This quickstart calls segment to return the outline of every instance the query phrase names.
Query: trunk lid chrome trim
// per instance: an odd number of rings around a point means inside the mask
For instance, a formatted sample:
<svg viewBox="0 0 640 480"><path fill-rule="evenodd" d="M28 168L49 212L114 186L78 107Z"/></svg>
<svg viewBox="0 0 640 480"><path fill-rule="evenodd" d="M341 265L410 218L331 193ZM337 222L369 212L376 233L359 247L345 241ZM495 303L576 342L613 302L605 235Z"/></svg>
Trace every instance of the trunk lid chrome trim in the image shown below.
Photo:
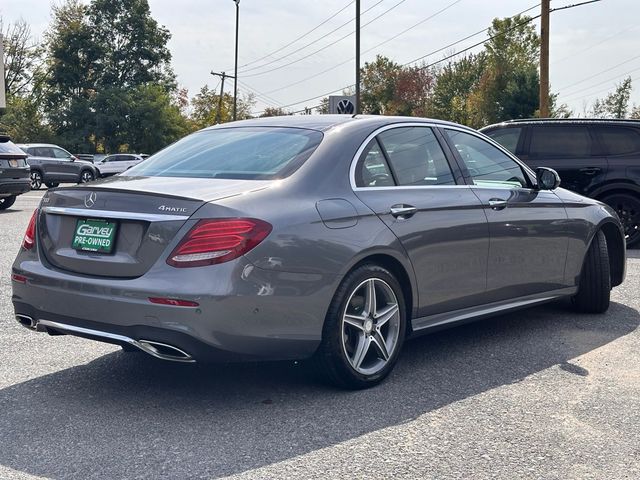
<svg viewBox="0 0 640 480"><path fill-rule="evenodd" d="M58 207L47 206L42 208L45 213L50 214L97 218L108 218L147 221L151 222L166 221L184 221L188 219L188 215L153 214L151 213L114 211L104 210L95 210L78 208Z"/></svg>

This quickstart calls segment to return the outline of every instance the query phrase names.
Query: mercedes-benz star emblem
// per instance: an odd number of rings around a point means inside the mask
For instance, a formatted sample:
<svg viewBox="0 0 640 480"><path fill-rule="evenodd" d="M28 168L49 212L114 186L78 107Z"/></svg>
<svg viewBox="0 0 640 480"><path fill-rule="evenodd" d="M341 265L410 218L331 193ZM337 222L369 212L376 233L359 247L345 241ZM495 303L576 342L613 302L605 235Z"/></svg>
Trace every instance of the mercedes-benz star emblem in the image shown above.
<svg viewBox="0 0 640 480"><path fill-rule="evenodd" d="M90 208L94 206L96 202L97 196L96 192L92 192L85 196L84 203L87 208Z"/></svg>

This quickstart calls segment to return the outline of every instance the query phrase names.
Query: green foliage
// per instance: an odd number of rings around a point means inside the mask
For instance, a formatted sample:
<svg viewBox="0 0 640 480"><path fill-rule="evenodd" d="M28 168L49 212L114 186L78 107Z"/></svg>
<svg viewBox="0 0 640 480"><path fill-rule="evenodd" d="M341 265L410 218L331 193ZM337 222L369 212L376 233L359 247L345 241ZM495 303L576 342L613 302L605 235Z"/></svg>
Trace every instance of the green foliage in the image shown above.
<svg viewBox="0 0 640 480"><path fill-rule="evenodd" d="M629 104L632 88L632 81L631 77L626 77L620 84L616 85L615 91L609 94L603 99L597 99L594 104L591 115L596 118L627 118L629 111Z"/></svg>
<svg viewBox="0 0 640 480"><path fill-rule="evenodd" d="M221 104L219 94L205 85L200 89L199 93L195 95L191 101L191 121L194 128L198 129L221 123L232 121L233 103L233 96L227 93L223 94ZM250 112L256 102L253 95L249 94L244 96L239 95L237 106L237 120L251 118ZM221 105L220 112L217 111Z"/></svg>
<svg viewBox="0 0 640 480"><path fill-rule="evenodd" d="M7 99L7 106L6 111L0 118L0 131L4 133L8 133L14 142L24 143L36 140L43 142L51 142L54 138L53 132L44 121L39 105L35 98L31 96L9 96Z"/></svg>

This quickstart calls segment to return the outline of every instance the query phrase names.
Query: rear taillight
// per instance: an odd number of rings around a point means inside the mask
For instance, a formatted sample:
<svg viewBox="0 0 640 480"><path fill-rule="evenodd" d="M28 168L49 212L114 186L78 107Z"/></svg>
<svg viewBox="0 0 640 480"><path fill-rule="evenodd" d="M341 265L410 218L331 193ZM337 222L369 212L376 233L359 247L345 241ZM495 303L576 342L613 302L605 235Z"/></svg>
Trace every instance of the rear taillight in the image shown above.
<svg viewBox="0 0 640 480"><path fill-rule="evenodd" d="M169 256L167 260L168 264L177 268L203 266L217 264L232 260L248 252L268 236L272 229L270 224L261 220L246 218L200 220L185 236Z"/></svg>
<svg viewBox="0 0 640 480"><path fill-rule="evenodd" d="M22 248L29 250L33 248L35 244L36 221L38 213L38 209L35 209L31 217L24 236L22 244Z"/></svg>

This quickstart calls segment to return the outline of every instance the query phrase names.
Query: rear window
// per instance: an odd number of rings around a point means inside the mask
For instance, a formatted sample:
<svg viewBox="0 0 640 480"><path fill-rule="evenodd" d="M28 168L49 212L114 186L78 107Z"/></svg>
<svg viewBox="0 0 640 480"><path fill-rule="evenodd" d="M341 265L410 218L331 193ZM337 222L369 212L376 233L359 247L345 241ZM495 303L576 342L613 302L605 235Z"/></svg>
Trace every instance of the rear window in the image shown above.
<svg viewBox="0 0 640 480"><path fill-rule="evenodd" d="M483 132L488 136L511 152L515 154L519 140L523 128L517 128L502 128L498 129L488 132Z"/></svg>
<svg viewBox="0 0 640 480"><path fill-rule="evenodd" d="M546 125L548 126L535 126L531 127L531 132L530 157L555 158L582 158L591 156L591 140L587 126Z"/></svg>
<svg viewBox="0 0 640 480"><path fill-rule="evenodd" d="M640 133L637 129L620 127L598 127L598 131L604 145L606 155L621 155L640 152Z"/></svg>
<svg viewBox="0 0 640 480"><path fill-rule="evenodd" d="M7 140L3 141L0 140L0 153L3 154L10 154L25 155L25 152L18 147L10 141Z"/></svg>
<svg viewBox="0 0 640 480"><path fill-rule="evenodd" d="M124 175L129 176L151 176L174 177L242 179L274 179L286 177L295 171L313 152L322 140L322 133L314 130L291 128L261 127L236 127L200 131L184 138L128 170Z"/></svg>

